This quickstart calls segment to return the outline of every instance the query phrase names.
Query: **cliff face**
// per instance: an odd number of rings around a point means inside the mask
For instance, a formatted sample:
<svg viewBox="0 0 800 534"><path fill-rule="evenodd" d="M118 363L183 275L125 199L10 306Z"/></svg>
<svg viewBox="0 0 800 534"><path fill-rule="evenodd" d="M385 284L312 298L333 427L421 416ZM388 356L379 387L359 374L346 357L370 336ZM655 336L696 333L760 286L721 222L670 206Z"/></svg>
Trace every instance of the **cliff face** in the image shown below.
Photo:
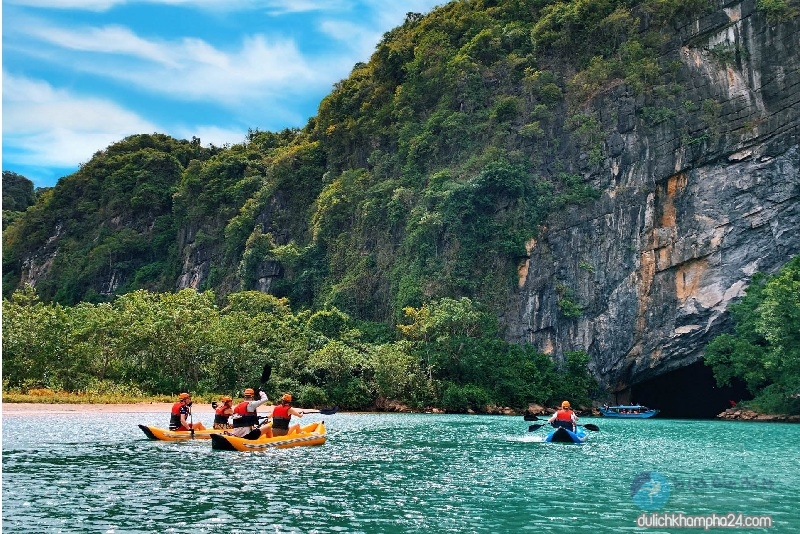
<svg viewBox="0 0 800 534"><path fill-rule="evenodd" d="M800 35L800 20L771 25L750 0L723 4L718 11L678 31L672 60L680 63L677 80L683 91L676 97L678 112L654 126L643 119L650 103L619 86L591 103L607 132L604 163L583 171L604 194L599 201L554 218L528 246L530 257L520 269L518 290L507 306L505 318L510 341L529 343L557 357L570 350L587 350L594 372L613 392L695 362L702 357L702 347L726 326L725 307L743 294L754 271L773 272L800 250ZM565 314L566 304L581 306L582 313Z"/></svg>

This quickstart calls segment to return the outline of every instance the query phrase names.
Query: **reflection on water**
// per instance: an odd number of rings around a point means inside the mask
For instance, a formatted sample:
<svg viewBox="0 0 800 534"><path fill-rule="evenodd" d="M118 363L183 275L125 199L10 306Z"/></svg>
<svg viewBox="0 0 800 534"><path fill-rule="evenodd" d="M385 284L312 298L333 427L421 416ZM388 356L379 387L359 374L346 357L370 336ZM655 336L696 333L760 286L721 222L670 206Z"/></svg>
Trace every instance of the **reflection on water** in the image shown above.
<svg viewBox="0 0 800 534"><path fill-rule="evenodd" d="M3 417L3 532L12 532L207 533L300 532L331 533L376 532L615 532L635 530L636 517L643 512L633 501L630 485L641 472L657 471L672 487L662 512L704 514L736 512L772 516L779 531L800 531L796 493L800 480L796 464L800 426L710 421L662 420L593 420L601 428L582 446L543 443L547 428L528 432L529 423L517 417L398 414L346 414L306 416L305 421L325 418L330 436L325 446L247 453L212 451L209 441L161 442L147 440L136 424L165 425L166 414L126 413L117 415L85 414Z"/></svg>

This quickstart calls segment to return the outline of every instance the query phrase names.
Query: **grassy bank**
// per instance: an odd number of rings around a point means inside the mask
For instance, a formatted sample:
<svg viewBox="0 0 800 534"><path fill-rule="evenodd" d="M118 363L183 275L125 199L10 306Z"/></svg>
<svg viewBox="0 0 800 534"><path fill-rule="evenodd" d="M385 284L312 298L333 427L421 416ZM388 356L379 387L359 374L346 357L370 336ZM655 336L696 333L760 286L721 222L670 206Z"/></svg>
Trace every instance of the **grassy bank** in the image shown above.
<svg viewBox="0 0 800 534"><path fill-rule="evenodd" d="M176 396L161 395L157 396L144 396L121 393L90 393L55 391L47 389L28 389L25 393L18 391L2 391L2 403L29 403L52 404L124 404L147 403L167 403L177 401ZM193 401L197 403L209 403L220 398L222 396L204 396L193 396Z"/></svg>

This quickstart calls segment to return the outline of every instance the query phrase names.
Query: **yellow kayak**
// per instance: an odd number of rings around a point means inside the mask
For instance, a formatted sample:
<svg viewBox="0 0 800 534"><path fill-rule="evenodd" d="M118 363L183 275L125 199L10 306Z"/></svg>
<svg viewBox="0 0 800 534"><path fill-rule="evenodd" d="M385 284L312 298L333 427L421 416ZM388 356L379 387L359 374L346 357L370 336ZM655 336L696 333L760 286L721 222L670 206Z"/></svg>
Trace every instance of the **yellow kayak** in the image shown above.
<svg viewBox="0 0 800 534"><path fill-rule="evenodd" d="M196 430L192 433L191 431L174 431L153 426L140 425L139 427L145 434L148 438L156 440L173 441L179 441L195 439L208 439L213 435L225 431L220 429L212 429Z"/></svg>
<svg viewBox="0 0 800 534"><path fill-rule="evenodd" d="M229 450L249 452L255 452L301 446L314 446L323 445L327 438L324 422L315 422L302 427L299 432L283 436L268 438L262 437L256 440L249 440L234 436L217 433L211 435L212 448L218 450Z"/></svg>

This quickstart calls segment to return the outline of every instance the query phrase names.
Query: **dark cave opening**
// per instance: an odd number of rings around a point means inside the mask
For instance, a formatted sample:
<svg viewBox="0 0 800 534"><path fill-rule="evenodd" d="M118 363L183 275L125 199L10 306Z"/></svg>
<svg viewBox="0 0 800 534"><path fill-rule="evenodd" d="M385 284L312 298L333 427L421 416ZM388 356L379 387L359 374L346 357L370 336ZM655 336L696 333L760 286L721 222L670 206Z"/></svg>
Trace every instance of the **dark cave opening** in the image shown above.
<svg viewBox="0 0 800 534"><path fill-rule="evenodd" d="M731 386L723 387L717 386L711 368L706 366L702 361L698 362L635 385L631 387L631 400L636 403L661 410L657 417L704 419L713 418L731 406L731 401L737 402L753 398L742 382L733 382Z"/></svg>

